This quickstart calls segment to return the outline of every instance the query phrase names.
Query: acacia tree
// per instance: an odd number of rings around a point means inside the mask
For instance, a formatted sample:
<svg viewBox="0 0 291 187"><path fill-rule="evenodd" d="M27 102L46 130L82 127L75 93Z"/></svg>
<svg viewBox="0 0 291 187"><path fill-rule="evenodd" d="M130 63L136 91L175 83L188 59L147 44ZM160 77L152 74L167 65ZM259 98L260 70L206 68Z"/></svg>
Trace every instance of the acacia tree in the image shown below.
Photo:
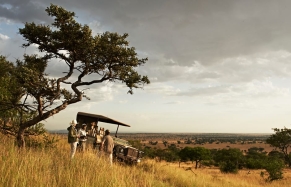
<svg viewBox="0 0 291 187"><path fill-rule="evenodd" d="M203 147L193 147L195 148L188 147L184 147L179 153L179 157L180 155L181 160L185 161L190 160L193 162L195 161L195 170L196 168L197 170L199 162L201 165L201 161L206 160L210 160L211 158L211 154L210 150Z"/></svg>
<svg viewBox="0 0 291 187"><path fill-rule="evenodd" d="M206 160L210 160L211 158L211 154L210 150L203 147L194 147L192 151L192 160L194 160L196 162L195 167L196 170L198 168L198 164L202 165L201 164L201 161Z"/></svg>
<svg viewBox="0 0 291 187"><path fill-rule="evenodd" d="M134 47L129 47L129 43L126 39L128 34L118 35L120 34L107 32L93 36L90 28L75 21L75 13L66 10L59 6L51 4L46 10L49 16L53 17L54 21L51 25L47 25L31 23L26 23L24 28L19 29L19 33L23 36L26 41L22 47L28 47L32 45L37 46L43 56L31 55L25 55L23 60L18 60L16 66L17 72L15 76L24 90L24 95L31 99L24 100L22 109L35 115L21 122L17 136L18 143L21 147L25 146L24 137L24 130L56 114L65 109L69 105L82 101L85 94L81 87L104 82L114 82L118 81L126 85L129 89L128 93L133 94L133 88L141 88L146 84L150 83L148 77L139 75L135 68L144 65L148 58L139 59ZM68 70L63 75L57 78L50 78L45 72L47 66L53 59L57 59L61 63L66 63ZM66 89L63 85L70 85L70 89ZM75 72L79 73L76 76Z"/></svg>
<svg viewBox="0 0 291 187"><path fill-rule="evenodd" d="M266 142L272 146L279 149L284 155L285 160L286 164L287 162L290 168L291 166L291 160L290 158L288 149L291 145L291 130L285 127L282 129L275 128L273 129L275 133L276 134L272 134L269 138L267 138Z"/></svg>
<svg viewBox="0 0 291 187"><path fill-rule="evenodd" d="M193 148L187 146L182 149L181 150L178 154L180 158L180 162L184 162L190 160L192 155L192 150Z"/></svg>

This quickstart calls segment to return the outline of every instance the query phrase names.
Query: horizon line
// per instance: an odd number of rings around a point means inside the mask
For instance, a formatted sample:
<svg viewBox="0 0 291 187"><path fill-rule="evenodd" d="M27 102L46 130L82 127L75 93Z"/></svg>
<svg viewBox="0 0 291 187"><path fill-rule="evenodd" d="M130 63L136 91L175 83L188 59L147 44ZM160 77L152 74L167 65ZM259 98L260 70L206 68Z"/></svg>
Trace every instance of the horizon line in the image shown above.
<svg viewBox="0 0 291 187"><path fill-rule="evenodd" d="M117 132L120 133L150 133L155 134L159 133L176 134L182 133L183 134L271 134L273 133L259 132L157 132L141 131L126 131L128 132L124 131L126 132ZM52 132L67 131L66 129L63 129L59 130L47 130L48 132Z"/></svg>

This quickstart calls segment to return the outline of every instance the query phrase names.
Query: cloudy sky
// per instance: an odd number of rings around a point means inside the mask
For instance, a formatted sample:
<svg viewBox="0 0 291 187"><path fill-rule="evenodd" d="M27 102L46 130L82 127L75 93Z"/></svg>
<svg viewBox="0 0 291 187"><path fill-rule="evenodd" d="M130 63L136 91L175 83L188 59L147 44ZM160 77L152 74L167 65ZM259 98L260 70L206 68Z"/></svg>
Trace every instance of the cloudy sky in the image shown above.
<svg viewBox="0 0 291 187"><path fill-rule="evenodd" d="M77 16L76 20L84 24L88 24L95 34L107 31L121 33L128 33L130 45L135 47L140 58L148 57L149 61L137 71L143 75L147 75L152 82L143 89L135 90L133 95L127 94L127 89L122 84L106 84L92 86L86 93L91 99L70 106L65 110L45 121L46 129L63 129L67 127L78 111L101 114L131 125L131 128L120 128L120 132L179 132L244 133L271 133L273 128L291 128L291 34L291 1L254 0L145 0L86 0L82 1L72 0L0 0L0 54L5 56L14 61L25 53L36 52L32 49L25 49L20 47L24 42L22 36L18 34L18 28L24 28L24 22L49 23L50 19L46 14L45 9L52 3L61 6L70 11L74 11ZM53 63L47 68L51 76L58 75L60 67Z"/></svg>

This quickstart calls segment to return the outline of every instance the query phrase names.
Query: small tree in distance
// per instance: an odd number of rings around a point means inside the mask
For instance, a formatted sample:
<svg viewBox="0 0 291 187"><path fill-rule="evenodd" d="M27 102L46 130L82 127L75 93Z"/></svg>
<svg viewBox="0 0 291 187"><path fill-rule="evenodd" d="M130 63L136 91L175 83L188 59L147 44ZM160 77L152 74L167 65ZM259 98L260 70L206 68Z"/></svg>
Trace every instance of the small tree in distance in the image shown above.
<svg viewBox="0 0 291 187"><path fill-rule="evenodd" d="M219 165L220 171L224 173L237 173L240 168L244 163L244 156L240 149L234 148L230 148L228 149L222 149L217 151L214 157L215 162L220 164Z"/></svg>
<svg viewBox="0 0 291 187"><path fill-rule="evenodd" d="M85 96L84 91L80 87L88 86L98 83L119 81L127 86L129 89L128 93L133 94L133 88L141 88L146 84L150 83L148 77L139 75L134 68L144 65L148 58L138 59L134 47L129 47L129 43L126 39L128 34L118 35L120 34L107 32L93 36L90 28L75 21L75 12L70 12L59 6L51 4L46 10L49 16L54 17L54 21L51 25L46 25L31 23L26 23L24 28L19 29L19 33L23 36L26 42L22 47L28 47L34 44L45 56L29 55L25 55L23 60L18 60L15 69L15 73L10 75L15 77L18 84L21 85L24 102L20 105L13 105L20 110L33 115L29 118L25 118L20 122L17 137L19 147L25 147L24 137L24 133L26 129L66 109L67 106L81 101ZM61 62L66 64L68 69L63 75L57 78L51 78L45 73L45 69L52 59L56 59ZM65 84L70 85L70 90L63 88ZM95 75L89 77L87 75ZM71 81L68 81L69 77Z"/></svg>
<svg viewBox="0 0 291 187"><path fill-rule="evenodd" d="M195 169L199 168L198 167L198 164L201 164L201 161L203 161L211 159L211 154L210 150L203 147L193 147L195 148L188 147L184 147L179 153L179 155L182 161L186 161L189 160L193 162L194 160L195 162Z"/></svg>
<svg viewBox="0 0 291 187"><path fill-rule="evenodd" d="M286 128L281 129L275 128L273 129L275 133L276 134L272 134L268 139L267 137L266 143L267 143L274 147L279 149L282 154L283 152L285 161L291 168L291 160L289 156L289 152L290 153L288 149L291 145L291 129L289 129L285 127Z"/></svg>
<svg viewBox="0 0 291 187"><path fill-rule="evenodd" d="M202 165L201 164L201 161L210 160L211 158L211 154L210 150L203 147L194 147L192 151L192 159L196 162L195 167L196 170L198 168L198 164Z"/></svg>

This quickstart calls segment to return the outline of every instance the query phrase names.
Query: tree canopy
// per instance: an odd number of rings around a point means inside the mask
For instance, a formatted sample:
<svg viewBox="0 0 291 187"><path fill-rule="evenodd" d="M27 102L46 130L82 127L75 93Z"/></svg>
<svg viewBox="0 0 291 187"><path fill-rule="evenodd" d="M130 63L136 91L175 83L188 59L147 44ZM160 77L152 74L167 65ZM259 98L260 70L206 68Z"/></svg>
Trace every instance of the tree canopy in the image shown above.
<svg viewBox="0 0 291 187"><path fill-rule="evenodd" d="M228 149L222 149L217 151L214 157L214 159L216 163L219 163L220 170L225 173L236 173L240 167L244 164L244 156L240 149L234 148L230 148Z"/></svg>
<svg viewBox="0 0 291 187"><path fill-rule="evenodd" d="M20 100L23 95L23 90L18 84L13 76L15 72L14 73L14 68L13 63L9 62L4 56L0 56L0 128L1 132L2 132L6 134L15 135L16 130L18 129L14 126L9 125L15 121L19 121L17 118L19 117L20 107Z"/></svg>
<svg viewBox="0 0 291 187"><path fill-rule="evenodd" d="M200 161L206 160L210 160L211 158L211 154L210 150L203 147L193 147L195 148L188 147L184 147L179 153L179 157L180 155L181 160L186 161L188 160L195 161L195 169L199 168L198 167L198 164L202 162Z"/></svg>
<svg viewBox="0 0 291 187"><path fill-rule="evenodd" d="M276 134L272 134L269 138L267 138L266 142L272 146L279 149L284 155L285 159L285 162L287 162L290 168L291 164L291 159L289 155L290 153L288 149L291 145L291 129L289 129L285 127L286 128L281 129L275 128L273 129L275 133Z"/></svg>
<svg viewBox="0 0 291 187"><path fill-rule="evenodd" d="M53 23L50 25L31 23L25 23L24 28L19 29L19 33L24 37L25 42L22 47L28 47L32 45L37 47L41 55L24 55L24 60L18 60L14 66L11 64L6 68L11 67L14 73L8 78L13 79L20 89L22 93L17 97L13 97L16 102L22 101L21 106L21 110L34 115L21 122L17 138L23 146L23 133L25 129L62 111L69 105L79 102L86 96L84 90L80 87L89 86L96 83L111 82L120 82L124 84L128 87L128 93L133 94L133 89L142 87L150 82L147 76L142 76L137 72L135 68L144 65L148 59L146 58L139 58L134 47L130 47L127 40L128 34L122 34L107 32L93 36L92 31L88 25L82 25L75 20L75 13L66 10L59 6L51 4L45 11L54 19ZM52 77L45 73L46 68L53 60L57 60L60 64L66 64L67 71L63 72L63 75L56 78ZM17 105L11 105L14 110ZM70 89L65 85L70 85Z"/></svg>

